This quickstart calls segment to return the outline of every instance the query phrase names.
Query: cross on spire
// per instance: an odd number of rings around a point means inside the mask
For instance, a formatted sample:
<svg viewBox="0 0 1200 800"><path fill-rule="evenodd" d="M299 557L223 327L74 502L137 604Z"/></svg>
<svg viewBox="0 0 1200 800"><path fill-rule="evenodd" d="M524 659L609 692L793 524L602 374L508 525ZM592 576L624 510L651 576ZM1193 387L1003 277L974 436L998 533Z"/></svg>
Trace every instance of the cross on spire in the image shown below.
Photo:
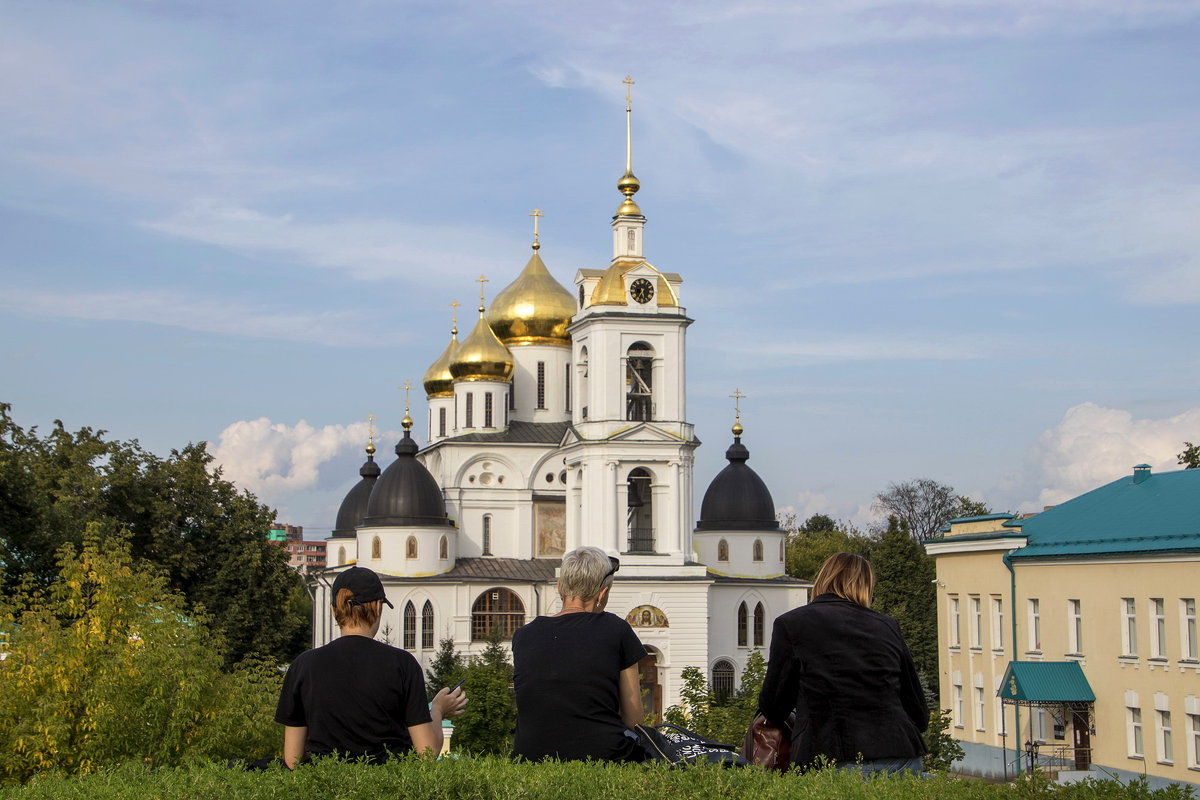
<svg viewBox="0 0 1200 800"><path fill-rule="evenodd" d="M626 94L627 106L627 110L631 110L631 87L636 83L628 74L623 81L627 88Z"/></svg>
<svg viewBox="0 0 1200 800"><path fill-rule="evenodd" d="M409 413L409 391L413 388L411 382L406 380L399 388L405 392L405 413L402 421L402 425L407 435L413 424L412 420Z"/></svg>
<svg viewBox="0 0 1200 800"><path fill-rule="evenodd" d="M368 428L369 442L366 451L369 455L373 455L376 451L373 441L373 434L374 428L373 423L379 419L373 413L369 413L366 419L368 423Z"/></svg>
<svg viewBox="0 0 1200 800"><path fill-rule="evenodd" d="M736 437L740 437L744 429L740 422L740 400L746 398L745 394L741 393L740 388L735 388L735 392L728 397L735 399L735 422L732 431Z"/></svg>
<svg viewBox="0 0 1200 800"><path fill-rule="evenodd" d="M545 215L537 207L528 215L534 217L533 228L533 237L534 237L532 246L534 250L538 250L540 248L539 235L539 219Z"/></svg>
<svg viewBox="0 0 1200 800"><path fill-rule="evenodd" d="M457 308L462 305L457 300L453 300L448 304L452 309L452 335L456 336L458 332L457 327Z"/></svg>
<svg viewBox="0 0 1200 800"><path fill-rule="evenodd" d="M480 284L480 288L479 292L480 296L480 304L478 310L482 319L485 310L484 301L484 291L485 289L484 284L490 281L487 279L482 274L474 281Z"/></svg>

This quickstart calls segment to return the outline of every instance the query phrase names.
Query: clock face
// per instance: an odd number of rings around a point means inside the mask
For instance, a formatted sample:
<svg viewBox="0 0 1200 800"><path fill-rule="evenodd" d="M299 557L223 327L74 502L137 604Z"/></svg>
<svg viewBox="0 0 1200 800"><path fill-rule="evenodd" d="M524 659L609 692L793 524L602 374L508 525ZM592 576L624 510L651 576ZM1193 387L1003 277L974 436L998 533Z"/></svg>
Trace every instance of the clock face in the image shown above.
<svg viewBox="0 0 1200 800"><path fill-rule="evenodd" d="M641 304L647 303L654 297L654 286L650 281L644 278L638 278L630 285L630 294L633 300Z"/></svg>

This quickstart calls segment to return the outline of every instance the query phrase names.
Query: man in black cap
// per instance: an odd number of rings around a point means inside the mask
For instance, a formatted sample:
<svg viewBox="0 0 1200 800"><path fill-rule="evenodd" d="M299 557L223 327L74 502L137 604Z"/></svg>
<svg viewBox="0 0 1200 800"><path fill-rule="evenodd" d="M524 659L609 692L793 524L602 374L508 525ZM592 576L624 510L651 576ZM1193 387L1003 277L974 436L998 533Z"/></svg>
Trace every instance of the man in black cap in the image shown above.
<svg viewBox="0 0 1200 800"><path fill-rule="evenodd" d="M392 755L410 751L439 753L443 743L441 720L461 714L468 700L462 690L442 688L427 706L424 680L419 663L410 653L375 640L384 602L391 608L380 579L372 570L355 566L340 573L332 587L332 609L342 635L324 646L304 652L289 666L274 719L284 726L284 763L292 769L299 760L314 756L336 754L380 763Z"/></svg>

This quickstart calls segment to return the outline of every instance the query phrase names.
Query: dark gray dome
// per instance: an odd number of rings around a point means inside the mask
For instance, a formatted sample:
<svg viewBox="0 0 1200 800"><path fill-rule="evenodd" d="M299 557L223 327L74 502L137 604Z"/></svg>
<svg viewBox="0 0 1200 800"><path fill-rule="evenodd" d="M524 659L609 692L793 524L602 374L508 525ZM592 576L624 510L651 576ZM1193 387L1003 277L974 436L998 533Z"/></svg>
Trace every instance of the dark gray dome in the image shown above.
<svg viewBox="0 0 1200 800"><path fill-rule="evenodd" d="M726 453L729 464L713 479L704 495L697 530L780 530L773 501L769 490L758 474L745 463L750 454L738 435Z"/></svg>
<svg viewBox="0 0 1200 800"><path fill-rule="evenodd" d="M452 526L446 514L444 497L433 476L415 457L418 449L407 430L395 449L397 458L382 474L371 491L363 524L369 526Z"/></svg>
<svg viewBox="0 0 1200 800"><path fill-rule="evenodd" d="M366 461L359 470L361 480L353 486L344 499L338 512L332 538L354 538L356 534L355 528L361 525L366 514L370 495L381 470L373 459L373 444Z"/></svg>

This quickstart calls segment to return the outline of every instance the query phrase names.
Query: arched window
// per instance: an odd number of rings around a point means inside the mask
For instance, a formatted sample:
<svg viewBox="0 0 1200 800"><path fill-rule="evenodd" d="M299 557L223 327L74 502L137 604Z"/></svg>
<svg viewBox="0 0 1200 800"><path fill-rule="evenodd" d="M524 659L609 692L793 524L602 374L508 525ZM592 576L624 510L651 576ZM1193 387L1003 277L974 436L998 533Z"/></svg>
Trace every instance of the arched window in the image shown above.
<svg viewBox="0 0 1200 800"><path fill-rule="evenodd" d="M480 594L472 606L472 641L485 641L494 633L498 633L503 640L511 640L513 633L524 624L524 607L520 598L511 590L501 587L494 587Z"/></svg>
<svg viewBox="0 0 1200 800"><path fill-rule="evenodd" d="M644 421L652 419L653 410L652 397L652 371L654 352L650 345L645 342L636 342L627 349L626 360L627 420Z"/></svg>
<svg viewBox="0 0 1200 800"><path fill-rule="evenodd" d="M346 560L346 550L344 546L338 548L337 565L344 565Z"/></svg>
<svg viewBox="0 0 1200 800"><path fill-rule="evenodd" d="M753 635L754 647L761 647L764 645L765 611L764 607L760 601L757 603L754 611L753 626Z"/></svg>
<svg viewBox="0 0 1200 800"><path fill-rule="evenodd" d="M581 310L584 306L585 298L585 292L584 287L581 283L578 288L578 297L579 307Z"/></svg>
<svg viewBox="0 0 1200 800"><path fill-rule="evenodd" d="M434 646L435 633L434 626L434 613L432 605L430 601L426 599L422 611L422 622L421 645L423 649L432 649Z"/></svg>
<svg viewBox="0 0 1200 800"><path fill-rule="evenodd" d="M786 540L781 538L779 546L779 561L782 563L786 561Z"/></svg>
<svg viewBox="0 0 1200 800"><path fill-rule="evenodd" d="M403 648L410 651L416 648L416 612L415 607L411 601L407 602L403 611Z"/></svg>
<svg viewBox="0 0 1200 800"><path fill-rule="evenodd" d="M717 558L718 562L729 562L729 548L727 540L723 538L719 540L717 548Z"/></svg>
<svg viewBox="0 0 1200 800"><path fill-rule="evenodd" d="M382 558L381 551L381 538L375 535L372 540L371 552L372 558L377 560Z"/></svg>
<svg viewBox="0 0 1200 800"><path fill-rule="evenodd" d="M728 700L734 693L735 667L729 660L721 659L714 664L712 670L711 686L713 692L720 701Z"/></svg>
<svg viewBox="0 0 1200 800"><path fill-rule="evenodd" d="M418 546L416 537L412 536L409 536L406 541L406 559L414 559L418 558Z"/></svg>
<svg viewBox="0 0 1200 800"><path fill-rule="evenodd" d="M655 539L653 521L652 475L645 469L640 467L632 470L627 480L627 503L628 553L655 553Z"/></svg>
<svg viewBox="0 0 1200 800"><path fill-rule="evenodd" d="M448 542L447 537L443 535L439 541L439 559L444 560L448 560Z"/></svg>
<svg viewBox="0 0 1200 800"><path fill-rule="evenodd" d="M737 612L737 643L739 647L746 647L748 644L748 613L746 604L743 602L739 604Z"/></svg>
<svg viewBox="0 0 1200 800"><path fill-rule="evenodd" d="M752 558L756 562L764 561L763 544L761 539L756 539L753 544Z"/></svg>
<svg viewBox="0 0 1200 800"><path fill-rule="evenodd" d="M484 515L482 523L482 555L488 556L492 555L492 519L491 515Z"/></svg>
<svg viewBox="0 0 1200 800"><path fill-rule="evenodd" d="M580 358L578 367L580 376L578 384L578 388L580 395L578 404L580 409L581 419L588 420L588 378L589 372L588 351L586 347L581 347L580 354Z"/></svg>

